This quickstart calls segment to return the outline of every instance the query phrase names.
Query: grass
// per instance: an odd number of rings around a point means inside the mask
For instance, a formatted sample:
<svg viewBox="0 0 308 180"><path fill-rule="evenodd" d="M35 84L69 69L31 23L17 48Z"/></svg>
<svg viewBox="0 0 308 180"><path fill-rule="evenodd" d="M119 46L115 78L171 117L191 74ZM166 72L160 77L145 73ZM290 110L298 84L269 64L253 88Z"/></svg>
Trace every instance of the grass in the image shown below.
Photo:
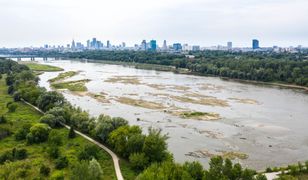
<svg viewBox="0 0 308 180"><path fill-rule="evenodd" d="M56 89L67 89L71 91L83 92L87 91L87 86L86 88L85 83L89 82L91 80L85 79L83 80L72 81L64 82L52 83L51 86Z"/></svg>
<svg viewBox="0 0 308 180"><path fill-rule="evenodd" d="M55 160L50 159L46 151L49 143L44 143L31 145L27 145L26 141L16 141L13 135L11 135L1 140L0 141L0 155L5 151L15 148L25 148L28 152L28 159L11 162L6 165L0 165L0 180L1 178L1 174L11 175L15 179L31 179L34 177L40 177L39 169L42 163L51 168L51 175L60 171L54 169ZM12 97L7 94L7 87L5 84L3 77L0 81L0 114L5 114L8 122L4 124L0 124L0 128L4 128L14 133L25 124L29 123L33 124L38 122L41 114L24 103L17 102L18 107L15 112L9 114L5 103L13 101ZM92 144L78 135L75 139L68 139L68 130L64 128L54 130L62 136L63 144L60 148L61 154L67 156L70 163L69 164L77 163L78 159L77 156L84 146ZM112 160L109 154L102 150L100 150L98 160L103 170L104 179L116 179ZM126 179L132 179L136 176L130 168L128 164L123 163L123 173ZM69 174L69 168L61 170L67 178ZM27 176L23 178L16 177L23 173Z"/></svg>
<svg viewBox="0 0 308 180"><path fill-rule="evenodd" d="M63 80L67 78L72 77L78 74L78 72L74 71L67 71L69 72L60 73L57 77L47 80L52 83L62 80Z"/></svg>
<svg viewBox="0 0 308 180"><path fill-rule="evenodd" d="M189 119L204 120L216 120L220 119L220 118L219 114L214 113L202 112L183 112L185 113L181 113L181 117L186 118L184 119Z"/></svg>
<svg viewBox="0 0 308 180"><path fill-rule="evenodd" d="M63 69L55 66L48 65L35 63L31 63L27 62L28 63L23 63L27 66L32 70L35 71L41 71L50 72L59 71L63 71Z"/></svg>

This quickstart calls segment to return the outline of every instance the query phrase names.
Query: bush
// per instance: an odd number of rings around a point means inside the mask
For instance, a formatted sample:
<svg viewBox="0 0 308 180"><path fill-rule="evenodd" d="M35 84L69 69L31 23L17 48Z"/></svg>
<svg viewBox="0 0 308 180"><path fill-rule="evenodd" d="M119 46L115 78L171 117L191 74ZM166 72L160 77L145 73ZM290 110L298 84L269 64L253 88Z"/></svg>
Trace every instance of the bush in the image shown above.
<svg viewBox="0 0 308 180"><path fill-rule="evenodd" d="M49 133L50 129L48 125L40 123L38 123L34 125L30 128L30 134L29 132L26 138L27 138L27 142L30 144L34 143L38 143L45 142L48 138Z"/></svg>
<svg viewBox="0 0 308 180"><path fill-rule="evenodd" d="M1 115L0 118L0 124L6 123L7 121L6 117L3 115Z"/></svg>
<svg viewBox="0 0 308 180"><path fill-rule="evenodd" d="M58 169L62 169L67 167L69 162L68 163L68 159L64 156L63 157L59 157L56 161L55 164L55 168Z"/></svg>
<svg viewBox="0 0 308 180"><path fill-rule="evenodd" d="M23 127L17 130L16 134L15 132L15 139L19 141L19 140L23 140L26 139L27 134L30 132L31 124L26 124L24 125L23 126Z"/></svg>
<svg viewBox="0 0 308 180"><path fill-rule="evenodd" d="M9 136L11 133L8 129L4 128L1 128L0 126L0 140L5 138Z"/></svg>
<svg viewBox="0 0 308 180"><path fill-rule="evenodd" d="M15 147L12 151L12 155L14 159L18 160L22 160L27 158L28 156L27 150L25 149L17 149L16 151Z"/></svg>
<svg viewBox="0 0 308 180"><path fill-rule="evenodd" d="M134 153L129 156L129 162L130 162L133 169L137 171L141 171L145 169L148 166L149 162L149 158L144 155L146 154L142 153Z"/></svg>
<svg viewBox="0 0 308 180"><path fill-rule="evenodd" d="M55 159L59 157L60 156L60 152L58 147L54 146L52 146L48 149L48 153L51 158Z"/></svg>
<svg viewBox="0 0 308 180"><path fill-rule="evenodd" d="M62 171L55 171L52 175L50 179L53 180L64 180L64 175Z"/></svg>
<svg viewBox="0 0 308 180"><path fill-rule="evenodd" d="M73 127L70 127L70 130L68 136L69 139L72 139L76 137L76 134Z"/></svg>
<svg viewBox="0 0 308 180"><path fill-rule="evenodd" d="M78 159L81 160L91 160L93 158L97 159L98 158L98 154L99 150L97 146L95 145L88 145L84 147L83 151L80 152L78 156Z"/></svg>
<svg viewBox="0 0 308 180"><path fill-rule="evenodd" d="M4 152L4 153L0 155L0 164L2 164L6 162L7 161L12 161L13 159L13 157L11 151L8 151Z"/></svg>
<svg viewBox="0 0 308 180"><path fill-rule="evenodd" d="M40 170L40 174L45 176L49 176L50 172L50 168L47 166L43 164L42 166L41 164Z"/></svg>
<svg viewBox="0 0 308 180"><path fill-rule="evenodd" d="M10 113L15 112L17 108L17 104L13 103L11 103L7 105L7 109L8 108Z"/></svg>
<svg viewBox="0 0 308 180"><path fill-rule="evenodd" d="M58 134L58 132L54 130L53 130L49 133L48 140L49 145L54 146L58 146L62 145L63 141L62 143L62 138L60 134Z"/></svg>

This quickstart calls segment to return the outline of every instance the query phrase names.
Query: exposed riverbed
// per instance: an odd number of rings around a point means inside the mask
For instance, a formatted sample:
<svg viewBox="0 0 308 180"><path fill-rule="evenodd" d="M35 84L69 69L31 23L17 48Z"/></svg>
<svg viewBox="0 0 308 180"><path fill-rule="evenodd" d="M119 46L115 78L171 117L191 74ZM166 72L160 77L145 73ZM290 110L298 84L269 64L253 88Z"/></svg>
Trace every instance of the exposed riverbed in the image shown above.
<svg viewBox="0 0 308 180"><path fill-rule="evenodd" d="M132 124L136 124L146 129L151 126L162 129L169 136L168 145L169 149L174 155L177 162L198 160L207 166L209 158L214 155L221 155L232 158L251 168L263 169L269 166L280 166L308 159L308 95L301 90L283 89L267 86L256 85L225 81L215 77L203 77L188 75L175 74L171 72L163 72L137 69L128 66L66 60L46 62L39 60L40 63L53 65L62 68L66 71L75 71L80 73L67 79L63 81L89 80L85 85L88 91L81 93L71 92L67 90L61 91L70 102L88 111L91 115L96 116L102 113L112 116L117 116L125 118ZM40 85L50 90L50 84L48 80L57 77L60 72L46 72L40 76Z"/></svg>

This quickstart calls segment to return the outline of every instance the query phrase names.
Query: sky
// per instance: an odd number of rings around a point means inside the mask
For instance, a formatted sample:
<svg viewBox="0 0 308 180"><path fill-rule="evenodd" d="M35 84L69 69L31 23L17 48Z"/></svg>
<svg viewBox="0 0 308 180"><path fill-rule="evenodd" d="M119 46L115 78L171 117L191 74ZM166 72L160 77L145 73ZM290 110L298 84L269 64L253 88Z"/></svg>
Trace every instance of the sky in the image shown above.
<svg viewBox="0 0 308 180"><path fill-rule="evenodd" d="M234 47L250 47L252 39L259 39L261 47L269 47L276 45L284 47L302 45L308 47L308 0L0 0L0 47L27 47L32 46L39 47L45 44L54 45L62 45L69 44L73 40L84 43L89 39L95 37L105 43L109 39L114 46L124 41L128 45L140 44L143 39L149 40L156 39L160 47L165 39L169 45L176 42L205 46L226 45L228 41L232 41Z"/></svg>

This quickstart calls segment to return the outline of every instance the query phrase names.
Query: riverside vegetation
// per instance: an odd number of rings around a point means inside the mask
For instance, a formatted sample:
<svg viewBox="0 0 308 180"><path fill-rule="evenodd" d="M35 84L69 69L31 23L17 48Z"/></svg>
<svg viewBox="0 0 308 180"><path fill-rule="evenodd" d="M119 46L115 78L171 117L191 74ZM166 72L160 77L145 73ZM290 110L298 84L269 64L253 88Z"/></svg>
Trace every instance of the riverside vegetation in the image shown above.
<svg viewBox="0 0 308 180"><path fill-rule="evenodd" d="M76 136L73 129L77 129L82 132L109 146L115 152L122 157L121 164L121 169L125 179L160 179L186 179L208 180L233 179L266 179L264 175L258 174L253 170L244 168L238 163L234 164L228 159L219 156L211 158L209 170L205 170L199 162L187 162L183 164L175 163L172 156L167 149L166 136L159 130L150 128L146 136L139 126L130 126L126 120L121 118L114 118L104 115L95 118L79 108L74 107L64 99L62 95L53 91L48 92L37 85L39 80L27 66L19 64L13 61L0 59L1 88L0 121L0 178L5 179L26 179L35 177L39 179L115 179L111 158L107 154L80 137ZM46 113L43 116L21 101L22 99L36 106ZM62 127L62 123L69 125L73 128L69 132Z"/></svg>

